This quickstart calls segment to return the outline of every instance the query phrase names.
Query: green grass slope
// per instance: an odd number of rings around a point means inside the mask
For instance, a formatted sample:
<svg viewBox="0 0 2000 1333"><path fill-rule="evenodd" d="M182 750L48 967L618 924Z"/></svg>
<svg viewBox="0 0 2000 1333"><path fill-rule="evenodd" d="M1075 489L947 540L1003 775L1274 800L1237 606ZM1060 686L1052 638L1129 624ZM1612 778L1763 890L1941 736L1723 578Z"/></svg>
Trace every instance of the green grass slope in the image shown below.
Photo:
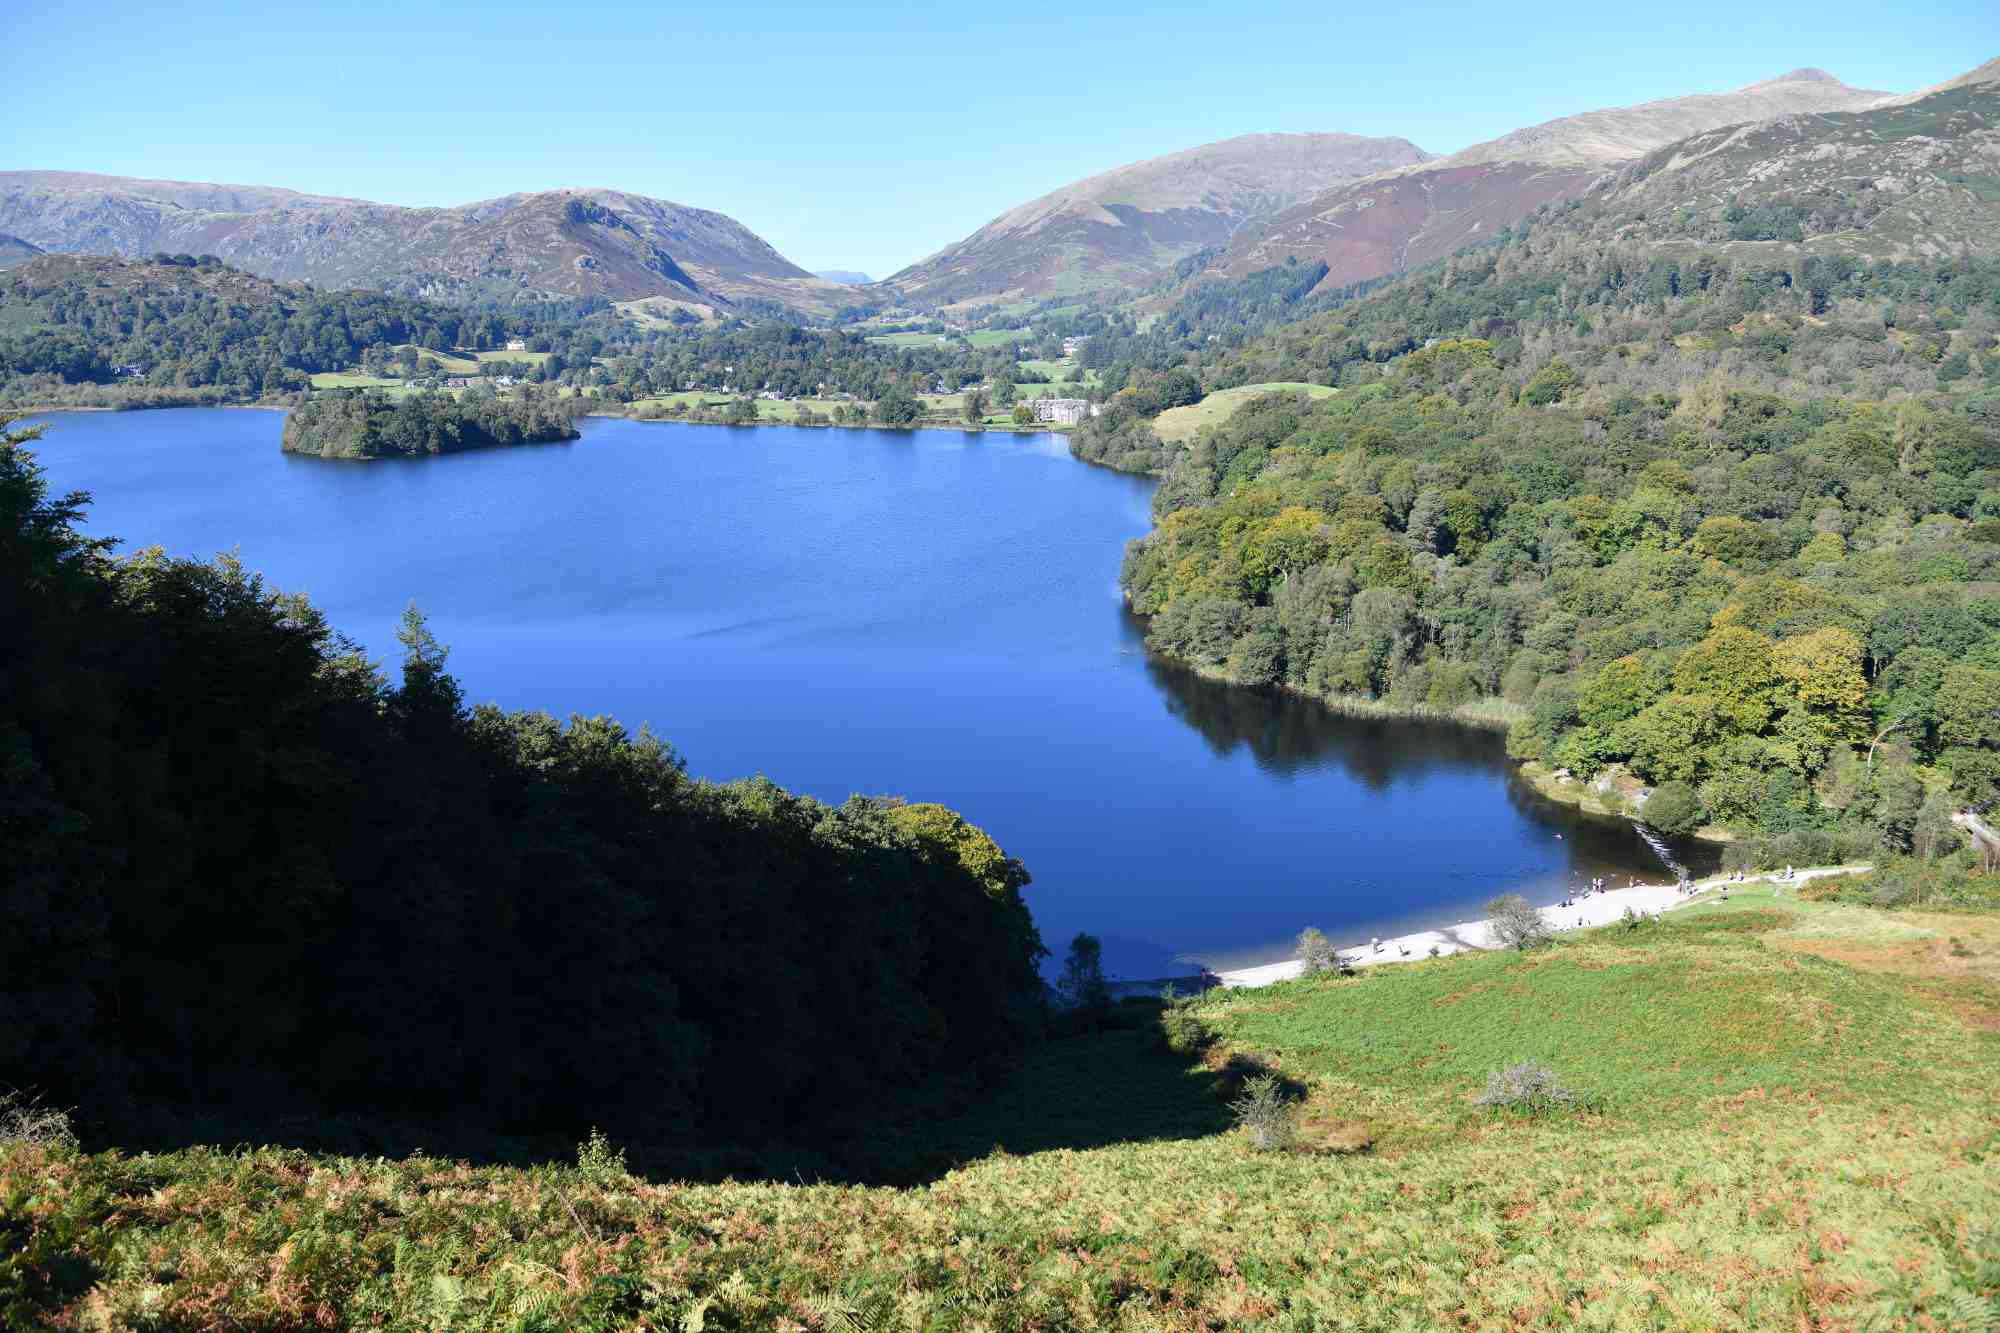
<svg viewBox="0 0 2000 1333"><path fill-rule="evenodd" d="M1313 399L1329 397L1336 391L1326 386L1300 382L1266 382L1217 391L1206 395L1199 403L1163 410L1153 421L1153 431L1162 440L1178 443L1193 439L1203 427L1221 424L1248 402L1262 395L1275 392L1302 393Z"/></svg>
<svg viewBox="0 0 2000 1333"><path fill-rule="evenodd" d="M0 1299L26 1327L235 1327L968 1329L1463 1328L1717 1329L1976 1328L2000 1317L2000 919L1882 912L1761 892L1630 930L1612 926L1528 955L1471 955L1212 996L1193 1006L1214 1041L1176 1056L1143 1024L1047 1044L1014 1088L954 1121L884 1130L885 1141L921 1141L937 1162L910 1188L647 1182L600 1158L586 1168L481 1169L448 1161L321 1158L277 1149L142 1156L17 1145L0 1159ZM1227 1125L1238 1074L1261 1066L1279 1072L1304 1097L1301 1145L1289 1153L1257 1153ZM1551 1063L1581 1098L1576 1109L1538 1116L1482 1110L1471 1101L1492 1069L1527 1057Z"/></svg>

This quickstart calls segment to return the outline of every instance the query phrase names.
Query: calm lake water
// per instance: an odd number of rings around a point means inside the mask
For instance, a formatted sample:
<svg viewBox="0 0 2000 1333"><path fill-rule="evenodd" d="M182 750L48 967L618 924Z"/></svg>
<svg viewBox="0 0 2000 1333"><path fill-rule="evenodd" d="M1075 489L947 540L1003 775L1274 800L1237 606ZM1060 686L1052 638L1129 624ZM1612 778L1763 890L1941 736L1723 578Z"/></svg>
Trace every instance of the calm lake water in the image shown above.
<svg viewBox="0 0 2000 1333"><path fill-rule="evenodd" d="M835 802L858 790L948 803L985 828L1034 873L1029 903L1056 952L1080 929L1102 935L1114 974L1144 977L1182 972L1189 957L1223 968L1284 958L1298 929L1316 924L1340 943L1474 917L1490 895L1513 888L1550 902L1581 875L1659 875L1659 863L1630 827L1549 804L1509 777L1499 736L1446 726L1344 720L1302 699L1215 685L1147 656L1115 585L1123 543L1147 530L1151 483L1078 464L1057 436L714 427L601 420L584 422L581 442L409 462L339 463L282 454L274 411L191 410L53 415L40 453L56 488L93 491L92 531L199 556L234 549L277 587L308 592L338 627L393 663L395 618L412 598L427 612L472 700L652 723L704 778L758 774Z"/></svg>

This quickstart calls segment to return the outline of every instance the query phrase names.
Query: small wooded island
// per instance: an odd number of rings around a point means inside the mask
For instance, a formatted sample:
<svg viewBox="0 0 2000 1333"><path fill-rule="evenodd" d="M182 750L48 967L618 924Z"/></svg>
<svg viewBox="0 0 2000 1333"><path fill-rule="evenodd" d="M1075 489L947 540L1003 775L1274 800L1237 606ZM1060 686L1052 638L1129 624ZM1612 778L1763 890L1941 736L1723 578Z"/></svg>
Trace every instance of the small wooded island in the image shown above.
<svg viewBox="0 0 2000 1333"><path fill-rule="evenodd" d="M461 399L440 392L422 392L398 399L376 390L314 393L290 413L283 426L282 447L285 451L341 459L430 456L479 448L568 441L580 436L570 416L558 403L530 398L501 398L471 394Z"/></svg>

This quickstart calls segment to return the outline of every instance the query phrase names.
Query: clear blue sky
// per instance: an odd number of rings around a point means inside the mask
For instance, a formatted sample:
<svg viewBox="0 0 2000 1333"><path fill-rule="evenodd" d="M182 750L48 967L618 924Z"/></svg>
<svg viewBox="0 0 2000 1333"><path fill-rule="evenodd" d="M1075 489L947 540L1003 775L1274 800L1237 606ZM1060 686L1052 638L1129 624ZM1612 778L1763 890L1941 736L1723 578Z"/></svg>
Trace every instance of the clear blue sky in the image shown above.
<svg viewBox="0 0 2000 1333"><path fill-rule="evenodd" d="M1566 113L1754 82L1800 66L1821 66L1852 85L1904 91L1945 79L2000 54L2000 14L1991 0L1905 5L1788 2L1628 6L1566 0L1540 4L1070 3L597 5L380 3L223 5L11 0L0 11L7 86L0 122L0 165L271 185L406 204L455 204L515 191L570 186L610 186L728 212L808 268L861 268L878 278L970 232L997 213L1075 178L1146 157L1247 132L1317 130L1403 136L1440 153Z"/></svg>

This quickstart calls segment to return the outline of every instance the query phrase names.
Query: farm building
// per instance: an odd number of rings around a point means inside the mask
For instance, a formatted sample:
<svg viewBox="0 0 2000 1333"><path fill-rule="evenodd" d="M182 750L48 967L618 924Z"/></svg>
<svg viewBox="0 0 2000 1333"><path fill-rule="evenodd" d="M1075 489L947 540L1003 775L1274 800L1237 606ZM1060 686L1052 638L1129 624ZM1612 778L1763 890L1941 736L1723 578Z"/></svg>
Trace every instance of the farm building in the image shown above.
<svg viewBox="0 0 2000 1333"><path fill-rule="evenodd" d="M1078 424L1089 414L1090 406L1086 400L1073 398L1042 398L1034 401L1035 418L1039 423Z"/></svg>

